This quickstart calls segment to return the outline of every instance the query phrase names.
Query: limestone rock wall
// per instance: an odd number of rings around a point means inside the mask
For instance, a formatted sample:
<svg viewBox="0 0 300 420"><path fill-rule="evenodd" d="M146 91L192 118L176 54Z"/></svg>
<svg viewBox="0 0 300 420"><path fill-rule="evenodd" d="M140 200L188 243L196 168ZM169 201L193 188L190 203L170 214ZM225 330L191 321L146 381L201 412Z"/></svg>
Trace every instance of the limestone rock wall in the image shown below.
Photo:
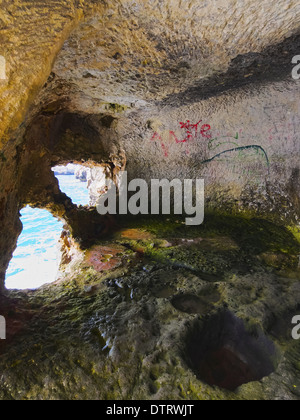
<svg viewBox="0 0 300 420"><path fill-rule="evenodd" d="M271 3L265 0L258 4L256 0L249 1L246 8L242 0L211 1L207 2L193 0L187 6L178 0L170 2L155 0L146 3L133 1L108 1L104 3L100 1L87 2L83 0L51 1L39 1L19 0L13 2L2 0L0 13L1 29L1 40L0 55L6 59L7 67L7 80L0 83L1 143L7 141L10 133L22 123L26 112L39 89L47 79L56 55L72 30L85 15L94 14L91 20L85 19L84 30L77 30L67 45L69 64L63 71L68 72L68 67L74 76L83 63L82 59L76 57L84 47L88 47L89 57L85 57L84 62L95 61L93 71L102 72L108 69L112 77L116 75L116 70L122 68L128 75L117 75L121 80L129 76L139 67L150 68L155 75L160 72L168 79L168 74L179 65L179 71L184 72L186 64L192 65L191 74L197 79L227 66L231 58L250 51L261 51L264 47L281 41L297 31L300 12L299 2L293 0ZM171 86L170 90L177 90L180 86ZM100 13L95 16L95 9ZM132 90L136 91L135 83Z"/></svg>
<svg viewBox="0 0 300 420"><path fill-rule="evenodd" d="M29 106L37 93L47 79L56 56L66 38L82 14L82 3L76 0L58 1L10 1L2 0L0 7L0 23L1 29L0 34L1 40L0 55L6 59L6 80L0 81L0 115L1 123L0 130L1 144L7 142L11 134L23 121Z"/></svg>
<svg viewBox="0 0 300 420"><path fill-rule="evenodd" d="M116 180L120 170L127 169L130 178L205 178L207 203L213 208L231 211L251 211L295 223L299 216L299 83L291 78L291 58L300 51L299 30L300 5L294 0L273 2L252 0L246 4L240 0L204 1L194 0L190 2L153 0L148 2L126 1L24 1L0 2L1 42L0 53L6 60L7 80L0 80L0 210L2 239L0 243L0 283L4 278L5 271L20 232L19 211L26 204L47 208L70 224L70 229L79 241L102 232L101 222L93 209L80 212L60 190L51 170L52 166L72 162L105 167L108 176ZM83 232L83 220L89 224L90 230Z"/></svg>

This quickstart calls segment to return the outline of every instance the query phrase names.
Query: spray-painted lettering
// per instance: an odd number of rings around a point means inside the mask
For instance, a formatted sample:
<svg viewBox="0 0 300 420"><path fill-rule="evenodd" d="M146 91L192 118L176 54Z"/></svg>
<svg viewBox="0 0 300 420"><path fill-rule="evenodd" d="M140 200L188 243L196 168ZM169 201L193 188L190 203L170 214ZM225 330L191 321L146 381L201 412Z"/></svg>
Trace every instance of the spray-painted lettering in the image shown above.
<svg viewBox="0 0 300 420"><path fill-rule="evenodd" d="M188 143L188 142L198 138L199 131L202 138L207 139L211 139L211 134L208 132L211 130L211 126L208 124L203 124L199 130L199 128L202 121L201 119L197 124L192 124L189 119L187 122L179 122L180 129L185 130L185 136L183 139L179 139L174 131L170 130L169 133L169 144L171 144L175 141L176 144ZM165 157L169 157L169 147L164 141L161 135L156 131L150 140L159 142L163 151ZM188 149L187 152L188 154Z"/></svg>

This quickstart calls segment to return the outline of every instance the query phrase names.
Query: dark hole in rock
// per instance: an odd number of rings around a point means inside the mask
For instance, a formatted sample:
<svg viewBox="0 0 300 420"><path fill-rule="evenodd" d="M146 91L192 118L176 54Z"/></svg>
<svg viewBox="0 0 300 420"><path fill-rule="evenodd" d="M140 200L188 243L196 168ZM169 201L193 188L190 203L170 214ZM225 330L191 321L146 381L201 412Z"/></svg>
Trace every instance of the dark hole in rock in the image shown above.
<svg viewBox="0 0 300 420"><path fill-rule="evenodd" d="M274 344L262 331L248 332L243 321L230 312L226 311L213 316L203 322L197 321L188 335L186 345L186 355L188 363L199 379L212 386L217 386L234 392L240 386L247 383L260 380L268 376L276 370L279 360L279 353Z"/></svg>
<svg viewBox="0 0 300 420"><path fill-rule="evenodd" d="M175 288L173 288L170 286L165 285L165 286L158 289L154 291L154 296L158 298L168 298L174 294L175 292Z"/></svg>
<svg viewBox="0 0 300 420"><path fill-rule="evenodd" d="M109 115L105 116L101 119L101 121L102 125L106 128L111 128L113 124L114 120L115 122L116 120L117 119Z"/></svg>
<svg viewBox="0 0 300 420"><path fill-rule="evenodd" d="M174 297L171 302L174 307L178 310L189 314L199 314L207 312L212 306L207 302L206 302L197 296L190 294L182 294L184 295L179 295Z"/></svg>
<svg viewBox="0 0 300 420"><path fill-rule="evenodd" d="M216 303L220 301L221 297L221 295L217 287L218 286L209 286L200 291L200 293L199 294L202 299L211 303Z"/></svg>

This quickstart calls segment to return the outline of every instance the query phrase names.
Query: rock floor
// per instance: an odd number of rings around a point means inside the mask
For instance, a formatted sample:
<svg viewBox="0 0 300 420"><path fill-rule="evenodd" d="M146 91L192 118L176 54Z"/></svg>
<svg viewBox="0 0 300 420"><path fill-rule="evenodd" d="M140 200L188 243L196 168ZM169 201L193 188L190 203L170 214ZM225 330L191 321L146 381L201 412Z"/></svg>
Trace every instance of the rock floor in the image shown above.
<svg viewBox="0 0 300 420"><path fill-rule="evenodd" d="M171 219L122 220L114 234L82 253L69 274L65 271L57 282L34 291L8 291L0 299L1 309L7 320L7 341L0 341L0 399L131 399L222 400L269 399L300 400L300 343L292 339L292 318L300 312L299 254L300 245L295 232L266 220L209 214L204 225L197 227L186 227L181 220Z"/></svg>

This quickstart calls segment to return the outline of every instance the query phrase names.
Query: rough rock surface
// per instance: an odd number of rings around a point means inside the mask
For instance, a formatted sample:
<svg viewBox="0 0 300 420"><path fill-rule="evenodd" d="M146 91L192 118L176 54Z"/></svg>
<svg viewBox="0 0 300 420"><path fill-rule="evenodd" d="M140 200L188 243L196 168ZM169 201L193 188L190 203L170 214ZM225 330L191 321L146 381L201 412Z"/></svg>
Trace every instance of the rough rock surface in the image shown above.
<svg viewBox="0 0 300 420"><path fill-rule="evenodd" d="M300 392L299 344L291 339L291 317L299 308L300 293L298 259L300 244L290 231L266 221L210 215L204 227L187 229L180 220L127 221L122 229L101 243L73 266L71 274L64 274L56 284L44 287L35 292L11 292L9 298L1 297L1 309L7 317L8 341L0 343L0 399L231 399L274 399L299 400ZM244 360L248 347L254 352L241 372L236 362L225 366L214 363L217 368L211 370L213 378L228 370L224 384L228 389L208 385L192 362L193 348L205 339L209 355L219 348L218 340L222 335L233 340L228 348L240 360ZM91 253L100 255L97 265L91 257ZM249 382L233 390L231 385ZM273 259L266 264L266 255L272 255ZM257 363L262 372L256 377ZM218 361L224 360L224 349ZM264 233L257 239L263 228Z"/></svg>
<svg viewBox="0 0 300 420"><path fill-rule="evenodd" d="M0 55L5 57L7 80L0 80L0 265L1 315L7 315L9 322L9 340L0 343L1 398L108 398L299 399L299 346L290 339L290 321L299 308L298 231L300 182L299 157L299 82L291 78L292 56L300 54L299 2L291 0L273 2L252 0L245 4L242 0L174 1L85 0L13 1L0 0ZM119 172L126 169L130 178L204 178L206 185L206 208L213 214L200 230L174 229L179 223L156 220L149 226L137 221L131 226L98 215L94 208L77 208L61 190L51 168L70 163L82 164L92 169L93 182L105 175L117 183ZM4 286L5 273L22 228L18 212L27 204L47 209L66 222L61 282L34 292L6 292ZM214 344L204 355L210 364L222 355L229 364L238 359L239 377L229 384L238 383L242 376L258 378L263 371L251 362L241 362L241 349L227 347L208 332L214 322L231 332L237 325L258 354L257 358L275 371L265 379L243 386L233 393L206 385L200 377L204 369L194 361L187 343L197 343L196 330ZM104 241L105 235L120 232L121 226L126 232ZM253 340L256 336L269 350L264 352ZM92 187L94 204L98 189L96 181ZM204 372L207 383L212 377Z"/></svg>

